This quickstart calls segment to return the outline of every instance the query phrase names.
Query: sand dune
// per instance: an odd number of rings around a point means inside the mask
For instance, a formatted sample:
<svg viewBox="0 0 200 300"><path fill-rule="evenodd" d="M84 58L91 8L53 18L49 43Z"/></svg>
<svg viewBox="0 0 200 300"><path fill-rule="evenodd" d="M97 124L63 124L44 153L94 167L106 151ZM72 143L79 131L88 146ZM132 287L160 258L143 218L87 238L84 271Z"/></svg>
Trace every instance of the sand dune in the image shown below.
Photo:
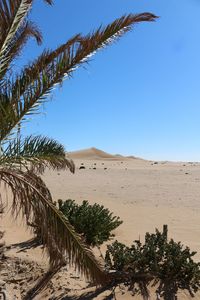
<svg viewBox="0 0 200 300"><path fill-rule="evenodd" d="M77 151L69 152L68 155L70 157L73 159L94 160L127 160L131 158L135 158L134 156L128 157L123 156L119 154L113 155L103 151L94 147L92 147L90 148Z"/></svg>

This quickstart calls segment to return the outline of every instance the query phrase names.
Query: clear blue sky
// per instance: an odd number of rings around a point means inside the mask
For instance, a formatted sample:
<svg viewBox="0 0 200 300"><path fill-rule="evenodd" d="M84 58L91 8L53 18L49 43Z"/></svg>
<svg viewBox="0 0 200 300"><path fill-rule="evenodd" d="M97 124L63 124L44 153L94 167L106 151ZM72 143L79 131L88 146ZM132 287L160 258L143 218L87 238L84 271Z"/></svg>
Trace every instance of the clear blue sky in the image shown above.
<svg viewBox="0 0 200 300"><path fill-rule="evenodd" d="M31 122L26 125L26 133L41 134L50 136L63 143L68 151L94 146L108 152L129 155L134 155L150 159L165 160L179 160L200 161L200 17L200 0L145 0L56 0L53 7L45 6L42 0L37 0L31 15L32 19L38 23L44 35L44 42L42 47L37 47L33 41L29 42L21 60L25 62L38 55L44 47L54 48L76 33L87 33L102 24L106 24L126 13L153 12L161 17L156 23L145 23L137 25L133 31L129 33L116 43L96 55L86 69L80 69L74 73L74 78L64 83L63 87L55 92L52 100L45 105L40 116L35 116Z"/></svg>

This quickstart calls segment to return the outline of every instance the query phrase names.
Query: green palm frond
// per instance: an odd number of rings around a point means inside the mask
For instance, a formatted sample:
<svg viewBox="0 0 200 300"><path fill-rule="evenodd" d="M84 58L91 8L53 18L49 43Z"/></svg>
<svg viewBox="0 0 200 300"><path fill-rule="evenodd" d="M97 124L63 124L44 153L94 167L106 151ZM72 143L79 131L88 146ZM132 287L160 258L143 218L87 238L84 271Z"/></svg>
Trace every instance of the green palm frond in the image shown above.
<svg viewBox="0 0 200 300"><path fill-rule="evenodd" d="M54 139L50 139L46 137L38 136L30 136L23 139L18 137L18 138L10 141L0 157L0 165L5 166L15 166L24 167L31 170L35 172L43 173L46 168L50 168L58 170L69 168L72 173L74 173L75 169L74 163L70 158L66 157L66 153L64 147Z"/></svg>
<svg viewBox="0 0 200 300"><path fill-rule="evenodd" d="M84 63L88 62L91 56L96 53L96 51L108 45L128 31L138 22L149 21L154 21L157 16L148 13L124 16L116 20L111 24L104 28L100 28L95 32L84 37L77 36L68 43L64 44L54 51L50 52L48 51L43 53L34 63L29 65L16 79L14 82L10 83L10 86L8 90L4 89L2 91L2 97L4 97L6 101L1 101L0 110L0 127L5 129L0 134L0 138L1 140L5 139L10 132L18 123L24 119L27 113L34 113L40 104L44 102L54 86L62 82L64 78L69 78L74 70ZM2 122L4 126L1 125Z"/></svg>
<svg viewBox="0 0 200 300"><path fill-rule="evenodd" d="M53 203L49 191L40 177L31 172L25 173L16 169L0 169L0 181L4 181L7 186L11 189L13 196L13 202L12 207L14 215L18 215L21 212L26 218L27 222L29 222L37 220L38 224L37 224L41 229L42 240L49 253L50 261L52 266L56 266L63 262L63 260L67 260L70 265L74 265L80 273L84 274L87 278L99 283L103 280L105 276L100 265L96 260L90 249L84 244L81 238L74 230L63 214L59 211ZM37 215L37 219L33 217Z"/></svg>

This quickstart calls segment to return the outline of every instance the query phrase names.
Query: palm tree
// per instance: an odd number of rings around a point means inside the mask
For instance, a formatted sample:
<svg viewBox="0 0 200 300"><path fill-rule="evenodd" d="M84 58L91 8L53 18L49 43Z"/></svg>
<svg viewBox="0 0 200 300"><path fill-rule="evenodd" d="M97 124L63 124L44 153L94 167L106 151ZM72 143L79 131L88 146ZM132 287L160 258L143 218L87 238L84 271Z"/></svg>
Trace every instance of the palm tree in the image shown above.
<svg viewBox="0 0 200 300"><path fill-rule="evenodd" d="M30 114L34 114L42 102L47 100L52 89L66 78L70 78L77 67L89 61L90 57L98 50L105 47L131 29L134 24L145 21L155 21L156 15L146 13L124 16L116 20L105 28L101 27L94 32L85 36L78 34L53 51L46 50L32 62L22 68L20 72L14 72L13 62L20 54L24 46L30 37L34 37L39 44L43 41L40 31L36 25L28 19L28 14L33 4L34 0L0 0L0 181L12 191L12 205L13 215L21 214L28 224L35 223L40 229L42 241L48 252L51 266L56 267L67 258L70 264L74 264L78 270L91 280L98 282L102 280L103 274L102 269L89 248L85 245L80 237L58 209L54 206L50 192L39 175L43 172L46 167L56 169L64 169L68 168L74 173L74 163L66 157L64 147L54 140L39 136L35 137L31 136L24 139L20 136L20 127ZM45 0L49 5L53 5L52 0Z"/></svg>

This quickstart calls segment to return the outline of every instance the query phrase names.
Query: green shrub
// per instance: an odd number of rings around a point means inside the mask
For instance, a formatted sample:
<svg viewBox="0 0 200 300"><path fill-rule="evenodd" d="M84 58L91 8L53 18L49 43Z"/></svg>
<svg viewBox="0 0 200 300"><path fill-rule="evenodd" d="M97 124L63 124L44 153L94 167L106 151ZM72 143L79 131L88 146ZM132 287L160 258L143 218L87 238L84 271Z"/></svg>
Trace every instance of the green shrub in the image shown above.
<svg viewBox="0 0 200 300"><path fill-rule="evenodd" d="M119 217L113 216L113 213L112 213L102 205L97 204L91 205L87 201L83 201L81 205L76 204L74 200L67 199L66 201L58 200L59 210L67 217L69 221L74 227L76 231L84 236L86 243L93 246L99 246L105 241L109 240L110 238L114 236L111 231L117 228L122 222Z"/></svg>
<svg viewBox="0 0 200 300"><path fill-rule="evenodd" d="M195 252L190 252L189 248L183 246L180 242L176 242L172 239L168 241L167 238L167 226L165 225L162 233L157 230L155 234L146 233L144 245L139 241L135 241L133 245L129 247L116 241L112 245L108 245L105 259L107 268L109 270L115 270L119 277L117 277L116 284L123 282L126 285L133 291L135 291L135 284L137 283L145 300L149 298L148 284L158 285L156 292L159 300L161 296L166 300L172 300L177 299L177 293L179 289L188 290L192 298L200 286L200 263L195 263L192 257L197 253Z"/></svg>

